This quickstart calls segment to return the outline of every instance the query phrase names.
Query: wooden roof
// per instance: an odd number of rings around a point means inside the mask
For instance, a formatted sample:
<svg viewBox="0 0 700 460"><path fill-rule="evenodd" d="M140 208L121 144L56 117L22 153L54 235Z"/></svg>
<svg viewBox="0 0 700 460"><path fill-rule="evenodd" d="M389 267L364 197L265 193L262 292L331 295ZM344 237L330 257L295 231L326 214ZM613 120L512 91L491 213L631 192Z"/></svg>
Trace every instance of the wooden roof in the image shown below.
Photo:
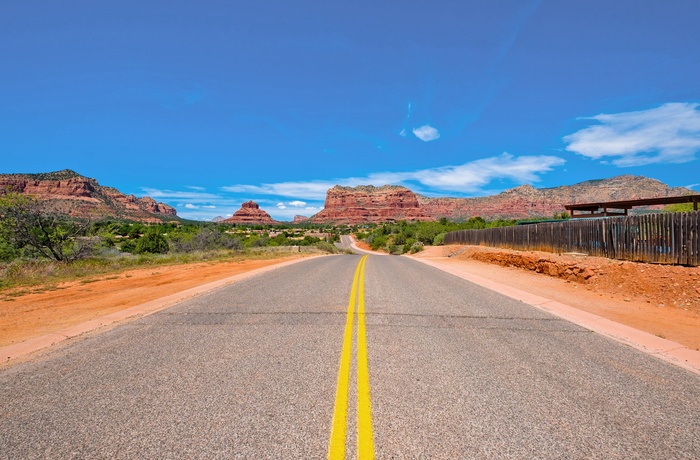
<svg viewBox="0 0 700 460"><path fill-rule="evenodd" d="M645 206L690 203L694 203L694 210L698 210L698 203L700 203L700 193L691 195L631 200L605 202L583 203L579 204L565 205L565 209L570 212L573 218L575 211L588 212L592 214L576 214L577 217L590 217L611 216L626 215L628 210L634 207ZM623 212L609 211L610 210L624 210Z"/></svg>

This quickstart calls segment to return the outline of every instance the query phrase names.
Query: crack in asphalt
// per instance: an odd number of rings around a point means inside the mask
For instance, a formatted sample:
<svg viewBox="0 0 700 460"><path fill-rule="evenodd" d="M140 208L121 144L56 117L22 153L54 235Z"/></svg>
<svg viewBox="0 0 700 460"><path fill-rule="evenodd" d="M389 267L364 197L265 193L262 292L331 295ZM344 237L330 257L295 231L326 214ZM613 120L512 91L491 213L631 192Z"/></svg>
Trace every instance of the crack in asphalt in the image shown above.
<svg viewBox="0 0 700 460"><path fill-rule="evenodd" d="M444 319L483 319L506 320L530 321L539 322L567 322L566 320L554 317L550 318L535 318L511 316L469 315L436 315L412 313L400 313L375 312L371 313L365 313L365 317L377 317L381 316L396 317L406 317ZM315 311L293 312L277 311L279 312L176 312L160 313L158 317L167 316L271 316L275 315L282 316L321 315L338 315L345 316L347 312L339 311Z"/></svg>

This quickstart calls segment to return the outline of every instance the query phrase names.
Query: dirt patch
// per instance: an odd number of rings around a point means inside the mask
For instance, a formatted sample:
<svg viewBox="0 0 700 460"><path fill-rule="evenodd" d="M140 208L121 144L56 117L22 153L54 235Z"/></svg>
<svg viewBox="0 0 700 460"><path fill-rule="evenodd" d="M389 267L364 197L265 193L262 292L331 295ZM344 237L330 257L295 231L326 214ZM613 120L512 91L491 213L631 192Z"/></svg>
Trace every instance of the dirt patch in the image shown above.
<svg viewBox="0 0 700 460"><path fill-rule="evenodd" d="M687 267L625 262L596 257L521 251L475 246L443 246L428 248L414 257L440 259L468 268L480 276L511 285L516 288L551 299L682 344L700 351L700 267Z"/></svg>
<svg viewBox="0 0 700 460"><path fill-rule="evenodd" d="M78 281L51 286L35 287L30 290L22 289L5 292L0 301L0 347L6 346L60 330L153 300L197 286L260 268L300 257L292 256L272 259L242 260L153 267L130 270L115 274L104 275Z"/></svg>
<svg viewBox="0 0 700 460"><path fill-rule="evenodd" d="M370 245L364 241L360 240L355 240L355 245L359 248L366 251L373 251ZM376 251L374 251L374 252L378 252Z"/></svg>

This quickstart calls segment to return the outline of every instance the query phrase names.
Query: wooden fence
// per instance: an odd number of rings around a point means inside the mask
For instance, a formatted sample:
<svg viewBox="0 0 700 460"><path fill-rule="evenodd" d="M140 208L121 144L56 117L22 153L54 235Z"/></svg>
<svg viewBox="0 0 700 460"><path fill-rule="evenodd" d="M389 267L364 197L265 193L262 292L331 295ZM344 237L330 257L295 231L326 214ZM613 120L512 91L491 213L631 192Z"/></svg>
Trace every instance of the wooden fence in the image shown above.
<svg viewBox="0 0 700 460"><path fill-rule="evenodd" d="M616 259L653 263L674 264L693 266L700 266L700 211L685 213L665 213L623 217L573 220L553 223L544 223L477 230L464 230L446 233L445 244L467 244L561 253L574 252Z"/></svg>

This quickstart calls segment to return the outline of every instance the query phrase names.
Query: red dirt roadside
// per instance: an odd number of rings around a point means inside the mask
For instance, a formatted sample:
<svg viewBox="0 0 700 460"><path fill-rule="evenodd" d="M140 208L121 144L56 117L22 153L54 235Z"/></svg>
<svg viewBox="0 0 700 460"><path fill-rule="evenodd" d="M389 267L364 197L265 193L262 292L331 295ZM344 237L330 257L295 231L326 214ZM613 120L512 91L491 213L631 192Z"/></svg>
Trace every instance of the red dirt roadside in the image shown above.
<svg viewBox="0 0 700 460"><path fill-rule="evenodd" d="M487 279L507 284L512 287L556 301L686 346L694 350L700 350L700 267L682 267L617 261L603 258L539 252L530 252L474 246L441 246L428 248L412 257L439 260L443 263L454 264Z"/></svg>
<svg viewBox="0 0 700 460"><path fill-rule="evenodd" d="M96 276L90 279L61 284L42 293L42 287L32 289L32 293L20 295L15 291L4 292L0 297L0 348L77 325L194 287L299 257L299 255L272 259L200 263L144 268L125 271L117 274Z"/></svg>

